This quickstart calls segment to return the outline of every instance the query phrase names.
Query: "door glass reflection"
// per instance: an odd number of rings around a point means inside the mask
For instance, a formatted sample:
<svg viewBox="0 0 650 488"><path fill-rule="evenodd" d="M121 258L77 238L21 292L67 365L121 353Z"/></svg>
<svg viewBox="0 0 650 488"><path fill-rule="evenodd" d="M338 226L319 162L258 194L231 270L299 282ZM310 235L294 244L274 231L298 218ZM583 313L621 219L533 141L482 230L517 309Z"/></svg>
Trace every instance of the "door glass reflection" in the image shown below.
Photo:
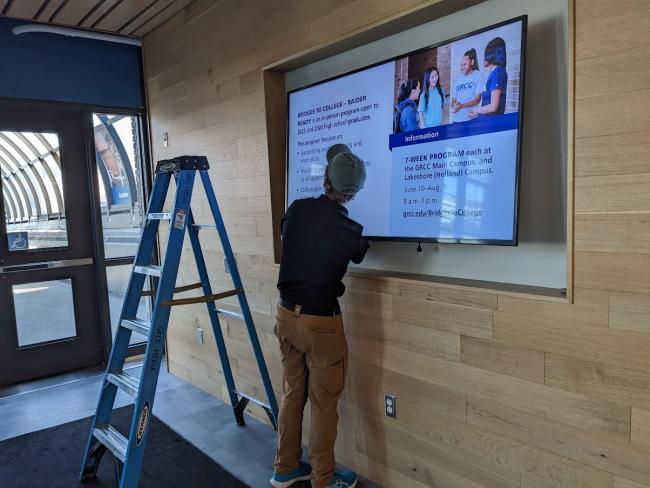
<svg viewBox="0 0 650 488"><path fill-rule="evenodd" d="M105 258L133 257L136 253L143 222L143 185L140 156L139 119L135 116L99 114L93 114L95 148L105 249Z"/></svg>

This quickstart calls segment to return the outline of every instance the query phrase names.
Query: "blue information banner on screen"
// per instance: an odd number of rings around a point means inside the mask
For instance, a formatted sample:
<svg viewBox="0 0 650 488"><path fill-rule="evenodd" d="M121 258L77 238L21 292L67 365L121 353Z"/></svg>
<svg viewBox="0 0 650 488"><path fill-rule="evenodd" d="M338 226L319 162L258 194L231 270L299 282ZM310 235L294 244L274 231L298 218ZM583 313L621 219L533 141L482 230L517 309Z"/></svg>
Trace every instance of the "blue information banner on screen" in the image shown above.
<svg viewBox="0 0 650 488"><path fill-rule="evenodd" d="M348 206L351 217L363 224L366 237L439 239L452 241L514 243L516 238L517 176L521 92L522 39L525 19L511 21L466 37L290 93L289 102L287 199L289 204L296 199L314 197L322 194L326 151L333 144L344 143L365 161L367 177L364 188Z"/></svg>

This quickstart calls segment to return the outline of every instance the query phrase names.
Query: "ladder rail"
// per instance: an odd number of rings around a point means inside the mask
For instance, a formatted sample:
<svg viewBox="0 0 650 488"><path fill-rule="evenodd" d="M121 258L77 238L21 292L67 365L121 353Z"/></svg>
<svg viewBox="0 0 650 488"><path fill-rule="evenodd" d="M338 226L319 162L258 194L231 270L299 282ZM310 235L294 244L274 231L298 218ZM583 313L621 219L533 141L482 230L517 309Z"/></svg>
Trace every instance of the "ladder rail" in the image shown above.
<svg viewBox="0 0 650 488"><path fill-rule="evenodd" d="M117 392L117 387L107 381L108 375L122 369L125 361L131 335L131 331L118 326L118 329L104 376L102 390L99 397L93 422L94 426L101 425L109 423ZM145 224L136 255L135 263L143 263L150 258L153 252L159 221L152 221ZM96 469L103 453L101 449L93 449L94 439L93 428L89 434L86 451L86 456L82 464L80 476L83 480ZM149 207L157 211L162 210L165 194L167 193L170 181L170 174L160 174L155 180L149 200ZM135 317L139 304L140 297L135 293L127 293L123 303L119 321L131 314ZM132 269L127 289L131 291L135 289L141 290L144 286L145 276L136 274ZM93 454L99 454L95 458Z"/></svg>
<svg viewBox="0 0 650 488"><path fill-rule="evenodd" d="M122 472L121 486L126 487L136 486L140 475L152 412L164 346L171 308L159 306L162 302L173 298L181 256L185 230L187 223L186 218L176 218L170 229L161 275L155 299L154 312L151 323L151 330L140 379L140 386L135 405L129 433L126 457ZM195 176L195 171L182 171L177 181L174 211L175 216L188 215Z"/></svg>
<svg viewBox="0 0 650 488"><path fill-rule="evenodd" d="M245 293L238 294L240 308L242 312L258 367L262 378L266 395L274 417L277 424L279 411L268 369L266 364ZM220 238L235 288L239 288L243 289L243 286L234 255L227 233L225 226L207 170L201 170L199 171L208 201Z"/></svg>
<svg viewBox="0 0 650 488"><path fill-rule="evenodd" d="M230 363L228 352L214 302L206 302L208 313L215 338L224 377L228 391L231 404L234 408L238 401L235 384ZM208 275L207 269L199 238L198 230L195 225L193 214L190 210L188 226L188 232L190 239L191 246L193 251L200 280L203 284L203 292L205 296L212 295L212 290Z"/></svg>

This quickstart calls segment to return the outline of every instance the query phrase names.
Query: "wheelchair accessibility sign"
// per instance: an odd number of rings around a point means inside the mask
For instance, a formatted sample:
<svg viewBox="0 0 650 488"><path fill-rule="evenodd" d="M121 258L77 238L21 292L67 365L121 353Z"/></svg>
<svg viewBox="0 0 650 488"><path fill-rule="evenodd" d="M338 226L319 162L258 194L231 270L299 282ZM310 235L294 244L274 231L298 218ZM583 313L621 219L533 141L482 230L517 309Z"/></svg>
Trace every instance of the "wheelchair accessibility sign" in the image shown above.
<svg viewBox="0 0 650 488"><path fill-rule="evenodd" d="M8 238L8 243L9 251L15 251L24 250L28 249L28 232L10 232L7 234Z"/></svg>

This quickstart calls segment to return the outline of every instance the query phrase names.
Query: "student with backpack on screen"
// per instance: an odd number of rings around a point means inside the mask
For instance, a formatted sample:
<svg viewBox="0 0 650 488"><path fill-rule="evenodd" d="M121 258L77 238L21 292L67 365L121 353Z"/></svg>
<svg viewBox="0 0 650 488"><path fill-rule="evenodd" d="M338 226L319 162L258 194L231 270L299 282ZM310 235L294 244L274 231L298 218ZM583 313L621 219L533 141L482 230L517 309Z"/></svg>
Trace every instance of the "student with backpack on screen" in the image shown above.
<svg viewBox="0 0 650 488"><path fill-rule="evenodd" d="M397 106L395 108L393 126L393 132L403 132L415 130L419 128L418 115L418 108L417 101L420 95L420 82L415 79L409 79L401 84L400 89Z"/></svg>

